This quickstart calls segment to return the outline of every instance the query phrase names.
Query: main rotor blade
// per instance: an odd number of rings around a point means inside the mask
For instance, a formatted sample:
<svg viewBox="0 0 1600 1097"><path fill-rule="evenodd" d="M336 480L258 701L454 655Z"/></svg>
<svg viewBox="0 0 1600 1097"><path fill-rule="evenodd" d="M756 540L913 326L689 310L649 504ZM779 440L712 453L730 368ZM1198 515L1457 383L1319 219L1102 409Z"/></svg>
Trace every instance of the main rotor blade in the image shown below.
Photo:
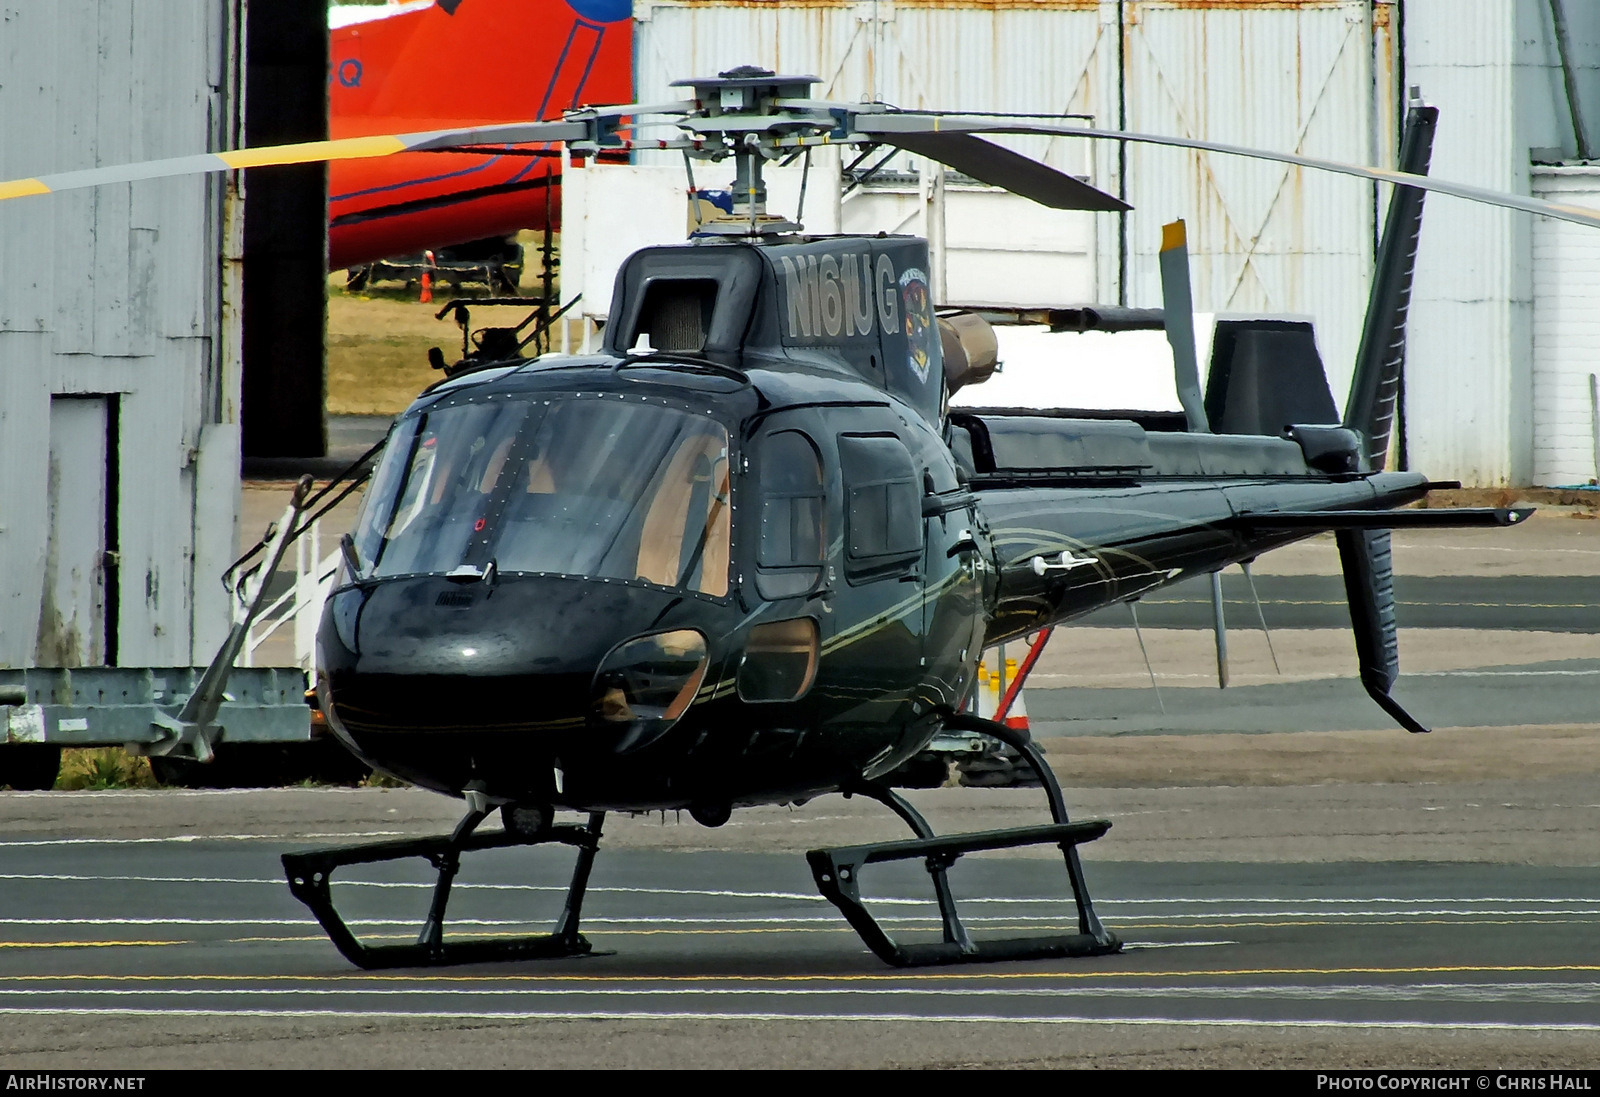
<svg viewBox="0 0 1600 1097"><path fill-rule="evenodd" d="M561 121L506 124L395 135L384 135L258 147L50 174L0 183L0 200L110 184L259 167L381 157L408 151L431 151L465 145L518 144L581 139L590 132L587 123Z"/></svg>
<svg viewBox="0 0 1600 1097"><path fill-rule="evenodd" d="M1558 203L1392 170L1189 138L1034 122L1010 121L997 117L884 112L858 114L855 118L855 133L898 145L904 135L959 133L980 133L1078 137L1185 148L1277 162L1437 192L1468 200L1508 208L1592 227L1600 227L1600 209Z"/></svg>
<svg viewBox="0 0 1600 1097"><path fill-rule="evenodd" d="M1000 187L1051 208L1115 212L1130 210L1131 206L1112 195L1026 156L969 134L928 132L887 138L887 142L910 152L939 161L979 181Z"/></svg>

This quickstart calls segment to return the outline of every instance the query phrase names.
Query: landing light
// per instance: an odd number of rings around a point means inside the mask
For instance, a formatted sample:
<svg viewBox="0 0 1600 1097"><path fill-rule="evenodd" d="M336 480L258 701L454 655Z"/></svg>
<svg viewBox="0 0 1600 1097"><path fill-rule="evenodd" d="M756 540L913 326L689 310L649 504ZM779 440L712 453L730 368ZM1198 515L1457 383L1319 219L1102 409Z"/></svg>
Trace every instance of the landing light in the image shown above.
<svg viewBox="0 0 1600 1097"><path fill-rule="evenodd" d="M685 712L700 687L707 665L705 638L695 630L681 629L638 637L622 643L606 656L595 676L591 693L591 713L596 720L616 728L632 726L633 731L617 744L619 750L640 746L669 729Z"/></svg>

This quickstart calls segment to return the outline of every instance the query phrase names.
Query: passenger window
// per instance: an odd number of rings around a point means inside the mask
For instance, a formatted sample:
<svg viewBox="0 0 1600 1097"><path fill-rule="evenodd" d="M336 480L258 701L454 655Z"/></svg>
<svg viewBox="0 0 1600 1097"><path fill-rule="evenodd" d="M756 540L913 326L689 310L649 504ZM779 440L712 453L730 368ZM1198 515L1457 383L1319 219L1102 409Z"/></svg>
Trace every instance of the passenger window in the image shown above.
<svg viewBox="0 0 1600 1097"><path fill-rule="evenodd" d="M853 577L889 570L897 570L921 555L923 534L919 485L910 454L899 438L892 435L843 435L839 437L840 461L846 496L847 572Z"/></svg>
<svg viewBox="0 0 1600 1097"><path fill-rule="evenodd" d="M737 692L742 700L753 702L776 702L797 700L808 691L815 677L819 648L819 632L816 622L809 617L758 625L752 630L736 679Z"/></svg>
<svg viewBox="0 0 1600 1097"><path fill-rule="evenodd" d="M793 430L776 432L765 440L760 452L761 526L757 552L757 582L759 594L766 598L796 597L815 589L821 580L826 546L825 499L821 461L815 445L804 434Z"/></svg>

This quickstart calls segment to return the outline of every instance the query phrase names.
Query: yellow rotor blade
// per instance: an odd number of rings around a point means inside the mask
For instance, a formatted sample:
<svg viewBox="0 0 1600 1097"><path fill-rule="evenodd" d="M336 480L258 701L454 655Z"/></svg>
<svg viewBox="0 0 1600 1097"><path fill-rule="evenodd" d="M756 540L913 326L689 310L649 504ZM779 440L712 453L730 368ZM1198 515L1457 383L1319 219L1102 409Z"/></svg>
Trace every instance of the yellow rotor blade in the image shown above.
<svg viewBox="0 0 1600 1097"><path fill-rule="evenodd" d="M588 135L590 126L580 121L499 124L461 129L349 138L242 149L58 173L0 182L0 200L110 184L249 168L382 157L405 151L428 151L468 145L506 145L578 140Z"/></svg>

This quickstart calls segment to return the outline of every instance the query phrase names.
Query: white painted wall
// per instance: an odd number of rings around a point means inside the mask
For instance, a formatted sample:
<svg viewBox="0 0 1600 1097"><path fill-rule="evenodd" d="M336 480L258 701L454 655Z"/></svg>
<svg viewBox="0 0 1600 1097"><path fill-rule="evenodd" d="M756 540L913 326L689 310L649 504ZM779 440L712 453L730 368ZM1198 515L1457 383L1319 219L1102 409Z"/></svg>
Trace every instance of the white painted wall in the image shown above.
<svg viewBox="0 0 1600 1097"><path fill-rule="evenodd" d="M1571 283L1571 274L1545 272L1534 241L1545 227L1530 216L1430 195L1419 252L1406 371L1405 429L1410 463L1434 476L1486 486L1545 482L1540 447L1548 422L1538 408L1535 356L1549 365L1562 343L1548 343L1536 354L1536 318L1561 311L1563 302L1538 299ZM1442 111L1431 172L1436 176L1522 194L1531 193L1531 159L1572 155L1576 149L1547 0L1405 0L1406 80ZM1580 107L1593 128L1600 118L1600 5L1586 0L1563 0L1577 69ZM1575 248L1578 236L1561 233L1540 248ZM1573 226L1573 234L1600 234Z"/></svg>
<svg viewBox="0 0 1600 1097"><path fill-rule="evenodd" d="M1541 220L1535 224L1533 240L1534 287L1532 395L1533 417L1533 484L1557 486L1590 483L1600 475L1597 469L1594 410L1591 403L1590 378L1600 373L1600 232L1561 221ZM1533 177L1534 194L1554 201L1600 208L1600 166L1535 167Z"/></svg>
<svg viewBox="0 0 1600 1097"><path fill-rule="evenodd" d="M680 160L678 164L626 165L595 163L563 169L562 204L562 304L571 303L581 292L583 299L575 311L592 322L608 317L616 272L629 254L646 246L682 243L690 231L687 177ZM814 154L804 211L806 231L822 234L840 232L837 190L818 181L832 182L839 170L836 150L824 149ZM768 166L764 172L770 212L792 217L799 201L803 169L796 165L786 168ZM696 189L718 189L728 185L731 167L701 162L694 165Z"/></svg>

